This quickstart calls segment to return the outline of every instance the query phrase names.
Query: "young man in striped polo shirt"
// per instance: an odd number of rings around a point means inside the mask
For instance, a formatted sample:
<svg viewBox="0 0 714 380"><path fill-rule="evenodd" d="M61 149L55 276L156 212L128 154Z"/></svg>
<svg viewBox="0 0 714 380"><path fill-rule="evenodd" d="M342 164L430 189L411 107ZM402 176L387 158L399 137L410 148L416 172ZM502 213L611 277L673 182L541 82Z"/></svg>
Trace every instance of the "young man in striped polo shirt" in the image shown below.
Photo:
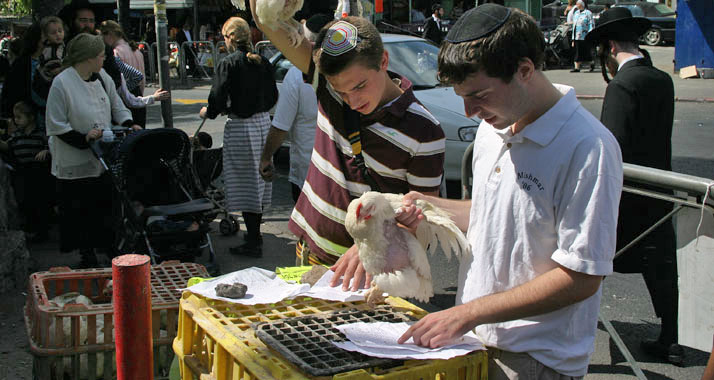
<svg viewBox="0 0 714 380"><path fill-rule="evenodd" d="M322 29L313 47L306 39L294 47L285 33L262 26L257 16L252 14L258 26L281 52L306 75L306 80L315 87L319 104L315 142L306 180L288 226L301 240L300 247L309 246L309 259L301 262L334 264L341 259L340 268L358 266L352 289L370 282L359 262L356 247L344 227L345 212L350 201L371 189L383 192L404 193L413 190L436 196L442 179L445 142L444 134L437 121L415 98L409 80L387 70L389 57L383 46L379 32L368 20L356 17L347 17L329 24ZM255 0L251 0L251 9L255 9ZM338 270L335 281L341 276Z"/></svg>

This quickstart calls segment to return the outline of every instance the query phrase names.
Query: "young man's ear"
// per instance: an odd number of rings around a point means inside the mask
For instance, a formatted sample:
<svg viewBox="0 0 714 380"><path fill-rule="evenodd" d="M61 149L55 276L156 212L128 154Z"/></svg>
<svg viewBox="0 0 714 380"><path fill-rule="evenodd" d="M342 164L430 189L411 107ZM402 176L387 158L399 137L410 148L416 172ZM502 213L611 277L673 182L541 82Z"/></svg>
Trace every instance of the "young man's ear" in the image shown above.
<svg viewBox="0 0 714 380"><path fill-rule="evenodd" d="M532 77L536 69L535 66L530 58L522 58L519 63L515 74L514 75L518 76L521 81L529 81Z"/></svg>
<svg viewBox="0 0 714 380"><path fill-rule="evenodd" d="M388 67L389 61L389 55L386 49L383 52L383 54L382 59L380 64L380 68L382 71L386 71Z"/></svg>

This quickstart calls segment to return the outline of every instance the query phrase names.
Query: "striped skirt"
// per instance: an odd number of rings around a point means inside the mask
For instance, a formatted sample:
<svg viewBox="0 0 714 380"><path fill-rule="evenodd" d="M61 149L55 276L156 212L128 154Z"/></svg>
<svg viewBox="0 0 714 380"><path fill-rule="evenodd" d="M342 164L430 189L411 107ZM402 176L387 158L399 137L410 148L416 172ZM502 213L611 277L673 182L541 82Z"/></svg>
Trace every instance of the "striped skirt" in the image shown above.
<svg viewBox="0 0 714 380"><path fill-rule="evenodd" d="M271 205L272 191L272 183L263 181L259 173L259 165L262 152L270 126L270 118L267 112L253 114L250 118L228 118L224 128L223 153L223 172L228 211L237 212L263 213Z"/></svg>

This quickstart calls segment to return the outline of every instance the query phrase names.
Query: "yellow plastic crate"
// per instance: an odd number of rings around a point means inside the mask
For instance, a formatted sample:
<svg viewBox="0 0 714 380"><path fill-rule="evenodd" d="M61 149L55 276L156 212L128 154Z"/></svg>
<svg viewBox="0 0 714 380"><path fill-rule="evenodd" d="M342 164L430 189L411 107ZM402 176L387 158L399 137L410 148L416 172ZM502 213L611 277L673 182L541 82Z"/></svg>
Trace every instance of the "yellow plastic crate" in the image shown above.
<svg viewBox="0 0 714 380"><path fill-rule="evenodd" d="M179 305L179 328L172 347L179 360L182 380L204 379L219 380L264 380L268 379L291 380L295 379L374 380L438 380L454 379L465 380L487 380L487 358L485 350L446 360L406 360L402 366L387 369L370 368L341 373L331 377L309 377L291 363L269 348L257 338L250 327L252 323L314 314L346 309L371 310L365 302L338 302L302 297L273 304L248 306L209 299L185 291ZM385 302L396 310L420 318L427 314L423 310L401 299L390 297Z"/></svg>

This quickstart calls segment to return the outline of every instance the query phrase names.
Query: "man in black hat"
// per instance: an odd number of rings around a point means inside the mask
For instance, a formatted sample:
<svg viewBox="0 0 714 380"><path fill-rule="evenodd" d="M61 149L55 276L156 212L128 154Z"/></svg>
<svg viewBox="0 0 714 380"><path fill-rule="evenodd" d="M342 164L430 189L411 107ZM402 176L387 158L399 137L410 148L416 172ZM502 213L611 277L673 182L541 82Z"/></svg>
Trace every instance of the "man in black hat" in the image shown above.
<svg viewBox="0 0 714 380"><path fill-rule="evenodd" d="M616 137L622 150L624 162L671 171L671 141L674 106L674 89L671 77L653 66L646 51L639 48L638 39L650 26L651 22L645 18L632 16L628 8L614 7L601 15L596 26L585 38L597 47L601 61L613 77L611 81L603 70L604 79L609 82L603 103L601 121ZM676 239L672 221L668 220L613 262L615 271L625 273L642 273L651 297L656 314L662 321L659 338L655 341L642 341L642 348L651 354L677 364L682 362L682 348L677 343L678 292L677 281ZM617 249L620 250L672 210L672 203L627 193L623 193L621 200L617 236Z"/></svg>
<svg viewBox="0 0 714 380"><path fill-rule="evenodd" d="M432 41L438 45L442 43L443 37L443 33L441 27L441 18L443 17L444 11L443 7L439 3L432 5L432 16L428 18L425 24L424 29L423 35L422 37L431 41Z"/></svg>
<svg viewBox="0 0 714 380"><path fill-rule="evenodd" d="M93 5L86 0L74 0L65 6L59 11L58 15L69 29L69 33L66 34L65 43L71 41L77 34L82 33L97 34L96 26L97 24L96 14ZM121 82L120 72L115 59L112 47L105 45L105 58L103 67L118 87Z"/></svg>
<svg viewBox="0 0 714 380"><path fill-rule="evenodd" d="M535 20L521 11L494 4L484 4L465 13L456 23L442 43L438 59L439 78L442 83L454 85L455 93L463 98L466 115L482 118L474 143L472 200L460 201L431 197L412 192L405 196L407 207L414 199L425 199L448 212L460 228L466 231L472 253L461 260L456 306L424 317L399 338L402 344L411 338L420 346L439 347L453 342L472 329L489 349L489 379L564 379L581 378L586 374L593 347L601 296L601 279L612 272L618 204L622 186L622 161L617 141L609 131L581 105L571 87L552 84L541 71L544 57L544 40ZM414 227L421 215L408 206L397 220L408 227Z"/></svg>

